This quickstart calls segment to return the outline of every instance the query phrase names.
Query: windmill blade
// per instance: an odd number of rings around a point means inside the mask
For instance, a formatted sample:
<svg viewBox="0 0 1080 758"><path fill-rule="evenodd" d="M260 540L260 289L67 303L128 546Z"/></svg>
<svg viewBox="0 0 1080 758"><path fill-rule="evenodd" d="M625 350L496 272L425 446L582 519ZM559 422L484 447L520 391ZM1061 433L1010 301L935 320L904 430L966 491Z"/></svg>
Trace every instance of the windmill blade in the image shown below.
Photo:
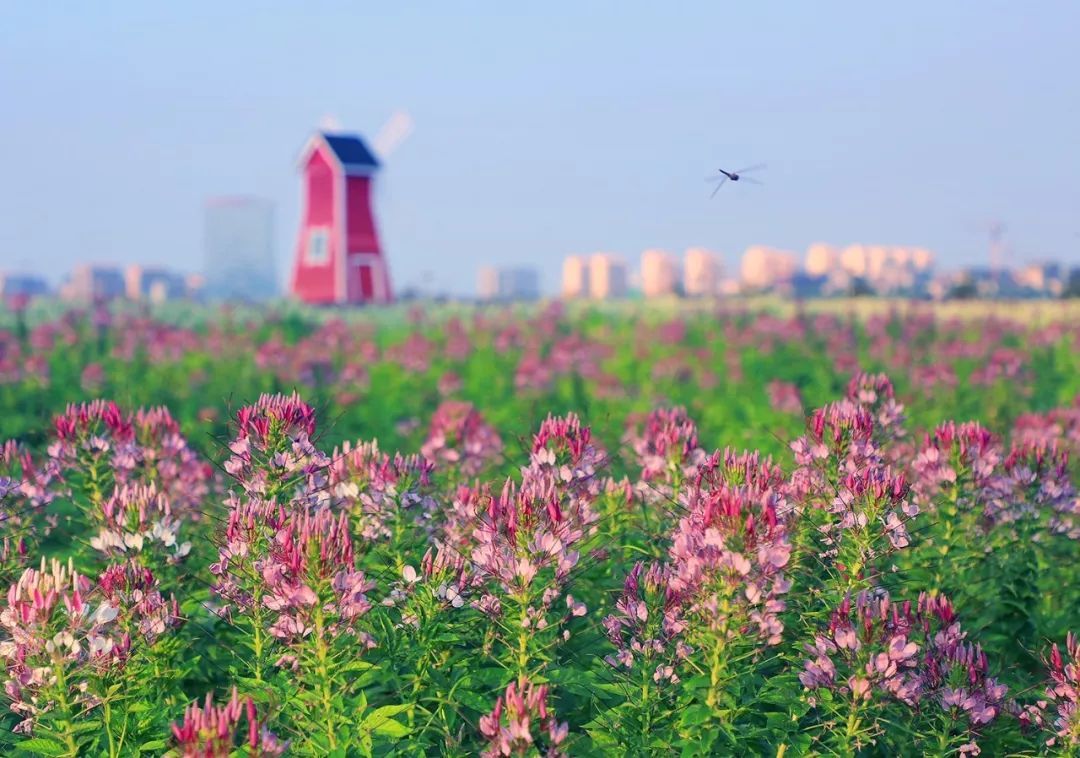
<svg viewBox="0 0 1080 758"><path fill-rule="evenodd" d="M738 170L732 173L740 174L760 170L765 168L767 164L761 163L762 164L757 164L744 168Z"/></svg>
<svg viewBox="0 0 1080 758"><path fill-rule="evenodd" d="M372 141L372 146L379 157L384 158L391 154L412 132L413 122L409 114L403 111L396 111L384 125Z"/></svg>
<svg viewBox="0 0 1080 758"><path fill-rule="evenodd" d="M716 186L710 196L710 198L715 197L720 188L726 183L728 177L723 177Z"/></svg>
<svg viewBox="0 0 1080 758"><path fill-rule="evenodd" d="M321 118L319 126L320 131L333 133L334 132L340 132L342 129L342 125L339 119L335 116L331 114L327 114Z"/></svg>

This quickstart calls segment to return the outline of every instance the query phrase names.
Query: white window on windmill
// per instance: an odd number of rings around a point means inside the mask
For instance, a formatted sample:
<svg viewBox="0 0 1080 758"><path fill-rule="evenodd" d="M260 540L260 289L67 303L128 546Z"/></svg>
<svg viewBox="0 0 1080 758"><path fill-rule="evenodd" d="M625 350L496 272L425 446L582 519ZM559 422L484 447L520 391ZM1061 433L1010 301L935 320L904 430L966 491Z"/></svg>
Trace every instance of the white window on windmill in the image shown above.
<svg viewBox="0 0 1080 758"><path fill-rule="evenodd" d="M329 229L326 227L315 227L309 230L305 254L306 262L310 265L326 265L329 261Z"/></svg>

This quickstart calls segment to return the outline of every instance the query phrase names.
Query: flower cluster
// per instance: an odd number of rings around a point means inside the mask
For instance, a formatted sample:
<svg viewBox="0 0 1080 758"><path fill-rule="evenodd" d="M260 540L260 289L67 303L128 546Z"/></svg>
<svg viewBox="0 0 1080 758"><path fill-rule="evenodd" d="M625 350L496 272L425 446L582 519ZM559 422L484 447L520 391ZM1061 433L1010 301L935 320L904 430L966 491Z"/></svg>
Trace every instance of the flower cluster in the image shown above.
<svg viewBox="0 0 1080 758"><path fill-rule="evenodd" d="M356 621L372 607L365 594L375 586L360 571L356 570L348 521L344 513L336 517L328 510L321 510L314 515L308 514L290 519L272 542L267 560L262 568L262 576L266 583L265 606L278 615L268 630L272 635L286 641L299 640L313 632L316 617L321 615L325 630L332 638L344 633L356 633L368 647L374 644L368 636L355 628Z"/></svg>
<svg viewBox="0 0 1080 758"><path fill-rule="evenodd" d="M990 432L977 423L971 422L959 424L949 421L936 428L932 434L927 435L913 465L915 477L913 484L916 502L923 508L935 509L947 500L960 509L981 513L994 490L994 476L1004 457L1000 445Z"/></svg>
<svg viewBox="0 0 1080 758"><path fill-rule="evenodd" d="M590 428L582 424L577 414L571 413L564 416L547 416L534 437L528 466L522 468L523 488L527 485L537 490L546 489L556 494L560 500L559 507L565 517L581 530L587 530L596 519L591 506L604 487L598 472L604 467L605 454L594 442Z"/></svg>
<svg viewBox="0 0 1080 758"><path fill-rule="evenodd" d="M872 414L877 439L879 446L904 436L904 406L896 401L894 388L890 379L885 374L871 374L860 372L855 374L849 382L846 397L864 408Z"/></svg>
<svg viewBox="0 0 1080 758"><path fill-rule="evenodd" d="M432 416L428 437L421 449L422 456L437 464L442 463L456 465L464 476L475 476L503 451L503 443L495 429L489 425L471 403L449 400L441 403Z"/></svg>
<svg viewBox="0 0 1080 758"><path fill-rule="evenodd" d="M143 481L155 483L169 500L174 513L179 517L197 520L201 517L202 504L209 491L213 470L210 464L199 456L191 447L168 410L162 406L146 409L137 409L133 417L134 438L139 447L141 463L146 472Z"/></svg>
<svg viewBox="0 0 1080 758"><path fill-rule="evenodd" d="M920 595L917 604L892 602L887 593L863 591L853 601L847 596L830 616L827 628L806 649L810 656L799 678L807 689L832 689L856 702L869 701L878 693L912 707L927 701L933 702L952 719L962 718L974 728L993 720L1004 709L1006 688L990 676L987 658L980 646L967 641L950 602L942 596Z"/></svg>
<svg viewBox="0 0 1080 758"><path fill-rule="evenodd" d="M536 584L545 586L543 607L549 606L559 594L559 588L579 560L579 554L573 547L583 538L582 525L562 510L560 492L549 481L527 480L519 487L508 478L500 495L491 499L487 512L482 514L473 535L475 546L471 555L472 562L481 576L496 580L503 591L512 594L529 593L539 573L543 576Z"/></svg>
<svg viewBox="0 0 1080 758"><path fill-rule="evenodd" d="M1003 464L1001 475L996 479L993 493L990 497L986 511L987 518L995 524L1011 523L1023 519L1045 519L1051 533L1064 535L1072 539L1080 539L1080 499L1070 479L1068 454L1054 442L1047 444L1037 441L1015 441Z"/></svg>
<svg viewBox="0 0 1080 758"><path fill-rule="evenodd" d="M141 555L152 565L171 564L179 562L187 556L192 546L190 541L180 542L177 537L183 522L174 516L169 499L153 483L116 486L112 495L101 504L100 510L92 514L100 523L99 533L90 539L90 545L110 559L128 555Z"/></svg>
<svg viewBox="0 0 1080 758"><path fill-rule="evenodd" d="M257 610L269 634L286 644L302 641L319 625L329 638L348 633L356 634L368 647L374 644L368 635L356 628L356 621L371 608L366 594L374 585L356 568L347 515L320 509L314 513L286 511L281 505L255 500L235 501L226 535L226 544L219 550L219 561L210 567L217 579L213 590L242 613L249 614ZM292 663L295 659L289 656L282 663Z"/></svg>
<svg viewBox="0 0 1080 758"><path fill-rule="evenodd" d="M120 670L132 655L132 631L151 644L167 629L178 626L176 605L162 600L150 571L131 567L110 567L99 582L101 601L94 605L88 600L95 587L87 578L55 560L47 565L43 559L40 569L29 568L8 591L6 604L0 616L3 635L0 639L0 655L7 663L6 693L11 700L11 709L23 717L16 730L29 734L40 715L56 706L56 687L66 689L61 700L84 710L97 704L97 694L72 679Z"/></svg>
<svg viewBox="0 0 1080 758"><path fill-rule="evenodd" d="M651 411L642 422L633 424L623 439L633 451L641 468L640 480L646 489L651 485L669 485L674 484L692 474L706 454L698 445L697 428L682 407L668 408L661 408Z"/></svg>
<svg viewBox="0 0 1080 758"><path fill-rule="evenodd" d="M546 685L536 685L523 679L509 684L505 692L497 700L491 713L480 718L479 731L489 745L482 755L486 758L495 758L499 756L524 755L536 750L536 754L550 758L559 758L564 755L558 746L564 742L568 734L568 723L558 721L548 702L548 689Z"/></svg>
<svg viewBox="0 0 1080 758"><path fill-rule="evenodd" d="M185 710L182 722L172 724L172 733L176 749L182 758L230 758L239 744L251 758L270 758L285 754L290 743L281 741L258 720L254 702L249 696L242 701L234 686L230 700L223 705L215 705L211 694L207 694L205 701L201 707L196 703L189 705ZM246 716L246 728L241 727L241 720Z"/></svg>
<svg viewBox="0 0 1080 758"><path fill-rule="evenodd" d="M779 413L801 415L803 411L803 401L797 385L793 383L780 380L772 380L766 385L766 389L771 407Z"/></svg>
<svg viewBox="0 0 1080 758"><path fill-rule="evenodd" d="M883 463L879 448L874 439L874 416L863 406L853 401L845 399L815 410L810 417L807 433L790 444L797 467L791 477L791 490L795 500L802 504L819 507L826 505L831 499L834 489L832 482L845 473L854 473L865 467Z"/></svg>
<svg viewBox="0 0 1080 758"><path fill-rule="evenodd" d="M1051 747L1059 745L1067 749L1074 749L1080 745L1080 640L1070 631L1066 637L1065 656L1055 642L1045 662L1049 670L1050 683L1046 690L1046 700L1039 702L1036 707L1026 711L1028 725L1041 727L1050 733L1045 743ZM1053 712L1049 717L1053 721L1046 723L1045 709L1052 704Z"/></svg>
<svg viewBox="0 0 1080 758"><path fill-rule="evenodd" d="M11 440L0 445L0 580L9 581L23 564L25 557L33 553L39 539L47 534L56 517L42 517L42 513L55 496L56 465L49 459L42 465L37 465L29 452L15 441Z"/></svg>
<svg viewBox="0 0 1080 758"><path fill-rule="evenodd" d="M125 413L113 402L99 400L72 406L54 420L55 440L48 449L59 474L70 481L89 480L91 501L103 499L113 487L137 484L154 484L169 498L174 510L183 517L199 518L203 499L208 493L213 469L192 450L168 411L163 408L140 409L134 414Z"/></svg>
<svg viewBox="0 0 1080 758"><path fill-rule="evenodd" d="M671 583L674 590L690 598L689 615L696 616L711 632L730 636L749 633L768 645L779 644L783 628L779 615L786 607L782 597L792 586L783 573L792 551L785 522L778 518L777 507L782 501L770 463L751 456L715 453L703 464L689 496L690 512L677 524L670 552L672 570ZM734 481L728 481L728 470L736 476Z"/></svg>
<svg viewBox="0 0 1080 758"><path fill-rule="evenodd" d="M304 487L316 497L325 491L325 471L330 461L310 440L316 429L315 411L295 394L290 396L263 394L256 403L238 410L236 435L230 446L231 455L224 465L225 470L239 482L247 493L274 498L294 494L296 489Z"/></svg>
<svg viewBox="0 0 1080 758"><path fill-rule="evenodd" d="M902 409L893 398L892 386L886 377L857 374L849 386L849 398L814 411L806 434L792 444L797 466L784 490L794 507L813 527L819 544L819 557L835 567L843 578L841 592L873 585L883 557L911 545L907 522L920 512L911 495L907 477L890 463L885 450L896 450Z"/></svg>
<svg viewBox="0 0 1080 758"><path fill-rule="evenodd" d="M403 456L397 452L393 456L380 452L377 441L354 444L347 443L332 452L328 473L327 490L333 499L334 507L350 512L361 537L370 541L389 537L391 533L390 523L403 511L409 511L416 521L429 522L437 507L430 491L433 464L420 455Z"/></svg>
<svg viewBox="0 0 1080 758"><path fill-rule="evenodd" d="M875 466L845 474L840 479L837 492L826 509L833 517L818 526L827 555L855 565L844 565L841 570L857 575L872 564L885 549L898 550L908 547L911 541L906 522L918 515L919 507L909 500L909 486L904 475L894 472L889 466ZM844 540L843 534L846 530L859 533L854 539Z"/></svg>
<svg viewBox="0 0 1080 758"><path fill-rule="evenodd" d="M673 586L671 569L668 565L654 563L647 567L639 561L627 576L622 593L616 603L615 612L604 619L603 624L609 639L618 651L605 659L612 666L632 669L638 657L647 669L655 663L652 674L655 682L670 681L673 685L679 681L673 663L691 653L689 646L680 639L688 624L683 616L685 610L685 598Z"/></svg>
<svg viewBox="0 0 1080 758"><path fill-rule="evenodd" d="M468 601L474 577L470 574L468 563L463 556L440 546L436 549L428 548L421 560L419 573L412 565L405 565L401 572L401 578L392 585L390 593L383 601L383 605L401 608L401 623L418 628L429 615L443 611L451 611L464 607Z"/></svg>

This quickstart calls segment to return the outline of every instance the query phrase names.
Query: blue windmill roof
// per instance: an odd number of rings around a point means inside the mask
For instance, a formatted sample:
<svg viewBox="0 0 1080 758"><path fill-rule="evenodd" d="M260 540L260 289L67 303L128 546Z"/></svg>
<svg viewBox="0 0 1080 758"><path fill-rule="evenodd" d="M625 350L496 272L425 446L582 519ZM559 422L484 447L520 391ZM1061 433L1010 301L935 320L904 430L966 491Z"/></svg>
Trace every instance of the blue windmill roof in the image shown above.
<svg viewBox="0 0 1080 758"><path fill-rule="evenodd" d="M379 162L361 138L354 135L321 133L323 138L347 172L351 170L371 171L380 167Z"/></svg>

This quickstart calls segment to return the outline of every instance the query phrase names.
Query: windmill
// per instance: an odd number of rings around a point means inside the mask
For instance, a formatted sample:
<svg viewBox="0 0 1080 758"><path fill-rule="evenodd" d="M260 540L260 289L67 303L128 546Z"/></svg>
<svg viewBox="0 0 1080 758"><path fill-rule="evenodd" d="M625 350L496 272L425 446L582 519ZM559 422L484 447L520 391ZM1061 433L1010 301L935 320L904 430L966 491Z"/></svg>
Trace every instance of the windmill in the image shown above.
<svg viewBox="0 0 1080 758"><path fill-rule="evenodd" d="M398 111L389 120L372 143L374 150L357 134L345 132L336 118L324 116L319 130L308 141L300 158L303 204L290 289L294 297L309 304L385 304L394 301L389 270L378 233L372 199L374 178L386 158L411 133L412 121L407 114Z"/></svg>

